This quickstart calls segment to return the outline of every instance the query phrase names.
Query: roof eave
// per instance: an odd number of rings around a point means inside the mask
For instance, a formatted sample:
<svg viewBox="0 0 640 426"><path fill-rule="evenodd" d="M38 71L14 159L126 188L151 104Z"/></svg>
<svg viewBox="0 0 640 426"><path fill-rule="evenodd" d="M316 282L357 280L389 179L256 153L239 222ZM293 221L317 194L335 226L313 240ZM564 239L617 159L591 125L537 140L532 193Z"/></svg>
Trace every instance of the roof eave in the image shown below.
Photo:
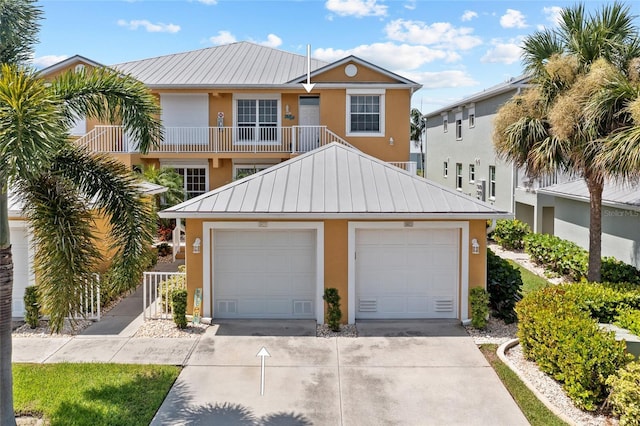
<svg viewBox="0 0 640 426"><path fill-rule="evenodd" d="M242 219L260 220L269 219L293 219L316 220L321 219L366 220L454 220L511 219L515 216L511 213L499 211L493 212L469 212L449 213L445 212L423 213L395 213L381 212L371 213L349 212L320 213L304 212L279 213L257 212L248 213L238 212L234 213L226 212L217 213L213 212L174 212L165 210L157 213L161 218L174 219Z"/></svg>
<svg viewBox="0 0 640 426"><path fill-rule="evenodd" d="M584 196L553 191L554 190L538 189L537 192L541 194L550 196L559 197L582 202L589 203L590 201L589 197ZM601 205L611 207L627 210L640 211L640 205L631 204L609 200L603 199Z"/></svg>

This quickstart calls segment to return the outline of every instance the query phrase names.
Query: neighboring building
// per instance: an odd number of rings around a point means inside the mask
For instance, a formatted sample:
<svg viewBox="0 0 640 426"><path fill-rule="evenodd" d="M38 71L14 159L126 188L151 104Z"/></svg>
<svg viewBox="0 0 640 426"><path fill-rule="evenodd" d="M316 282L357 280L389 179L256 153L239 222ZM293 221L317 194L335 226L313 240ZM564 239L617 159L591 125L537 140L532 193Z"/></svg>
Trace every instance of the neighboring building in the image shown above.
<svg viewBox="0 0 640 426"><path fill-rule="evenodd" d="M337 288L341 297L343 318L351 324L360 319L454 318L466 321L470 318L469 288L486 286L486 220L512 217L507 212L402 170L344 144L331 143L160 212L160 217L186 220L186 257L189 313L196 289L202 288L202 313L205 318L305 318L324 323L325 305L322 296L326 288Z"/></svg>
<svg viewBox="0 0 640 426"><path fill-rule="evenodd" d="M640 192L637 185L624 185L606 181L602 196L602 256L612 256L621 261L640 269ZM589 227L590 205L588 188L583 178L574 181L548 186L537 191L550 198L555 207L554 234L558 237L572 241L587 250L589 249Z"/></svg>
<svg viewBox="0 0 640 426"><path fill-rule="evenodd" d="M338 141L403 168L416 167L409 164L409 116L411 96L421 85L352 55L332 63L310 59L310 82L316 85L309 93L302 87L307 81L307 57L247 42L238 43L113 65L114 69L131 75L144 83L158 97L162 110L161 116L165 131L165 140L146 154L141 154L119 126L108 126L78 120L76 133L88 132L77 141L97 152L108 152L131 167L151 164L175 168L184 178L185 190L189 197L194 197L244 176L259 171L333 141ZM46 78L64 70L96 67L101 65L80 56L75 56L41 71Z"/></svg>
<svg viewBox="0 0 640 426"><path fill-rule="evenodd" d="M516 169L513 165L498 158L493 147L493 121L499 108L528 85L528 78L523 75L470 96L447 106L426 114L426 177L446 186L490 203L501 209L513 212L516 218L528 223L535 232L553 233L553 201L549 197L537 192L538 188L558 182L557 176L533 180L527 179L522 170Z"/></svg>

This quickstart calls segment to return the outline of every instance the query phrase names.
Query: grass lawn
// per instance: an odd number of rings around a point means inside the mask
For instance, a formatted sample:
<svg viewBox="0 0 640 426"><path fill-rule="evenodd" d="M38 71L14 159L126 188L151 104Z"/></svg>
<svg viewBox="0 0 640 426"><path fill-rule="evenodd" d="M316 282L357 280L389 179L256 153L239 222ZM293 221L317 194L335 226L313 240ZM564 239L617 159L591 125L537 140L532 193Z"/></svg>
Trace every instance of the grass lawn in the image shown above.
<svg viewBox="0 0 640 426"><path fill-rule="evenodd" d="M511 260L507 260L511 265L519 269L523 283L522 290L523 297L524 296L529 293L548 286L553 285L546 280L546 279L535 274L518 264L518 263Z"/></svg>
<svg viewBox="0 0 640 426"><path fill-rule="evenodd" d="M496 353L498 345L492 344L480 345L480 349L516 402L532 426L553 426L568 425L556 416L541 402L537 398L512 370L498 358Z"/></svg>
<svg viewBox="0 0 640 426"><path fill-rule="evenodd" d="M17 415L32 415L45 418L53 425L148 425L180 372L180 368L173 366L77 363L65 363L61 364L13 364L14 390L14 404Z"/></svg>

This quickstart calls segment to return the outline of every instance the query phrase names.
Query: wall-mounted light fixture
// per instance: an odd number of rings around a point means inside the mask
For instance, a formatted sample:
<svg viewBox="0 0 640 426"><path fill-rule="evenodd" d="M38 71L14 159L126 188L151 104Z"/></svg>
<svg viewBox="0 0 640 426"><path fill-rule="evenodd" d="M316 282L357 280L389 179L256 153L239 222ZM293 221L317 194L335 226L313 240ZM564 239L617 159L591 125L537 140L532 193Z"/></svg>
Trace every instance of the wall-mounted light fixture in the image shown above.
<svg viewBox="0 0 640 426"><path fill-rule="evenodd" d="M477 239L475 238L474 238L471 240L472 254L479 254L480 250L480 246Z"/></svg>
<svg viewBox="0 0 640 426"><path fill-rule="evenodd" d="M199 237L195 239L195 240L192 247L194 255L200 253L201 241L201 240Z"/></svg>
<svg viewBox="0 0 640 426"><path fill-rule="evenodd" d="M393 146L394 144L394 139L395 138L391 137L389 139L389 145Z"/></svg>

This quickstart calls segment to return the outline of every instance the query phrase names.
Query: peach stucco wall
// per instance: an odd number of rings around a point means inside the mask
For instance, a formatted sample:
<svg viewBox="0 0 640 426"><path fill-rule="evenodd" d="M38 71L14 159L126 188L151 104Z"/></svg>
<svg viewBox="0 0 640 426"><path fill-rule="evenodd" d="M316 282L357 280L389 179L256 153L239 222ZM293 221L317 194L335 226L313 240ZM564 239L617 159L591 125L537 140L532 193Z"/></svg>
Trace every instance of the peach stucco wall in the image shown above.
<svg viewBox="0 0 640 426"><path fill-rule="evenodd" d="M343 314L343 322L348 320L348 220L324 220L324 288L332 287L337 288L341 297L341 306ZM203 259L202 249L200 254L192 254L191 246L197 237L203 240L203 223L220 220L186 219L186 248L187 286L189 294L188 312L192 312L193 304L193 295L196 288L202 287L205 280L203 276L203 262L212 260ZM486 220L470 220L469 225L469 239L477 238L480 245L480 254L472 254L470 245L462 244L460 250L467 250L469 259L468 276L469 288L476 287L486 287ZM461 303L468 301L468 297L460 297ZM457 316L460 317L460 310ZM209 301L211 306L213 301Z"/></svg>

